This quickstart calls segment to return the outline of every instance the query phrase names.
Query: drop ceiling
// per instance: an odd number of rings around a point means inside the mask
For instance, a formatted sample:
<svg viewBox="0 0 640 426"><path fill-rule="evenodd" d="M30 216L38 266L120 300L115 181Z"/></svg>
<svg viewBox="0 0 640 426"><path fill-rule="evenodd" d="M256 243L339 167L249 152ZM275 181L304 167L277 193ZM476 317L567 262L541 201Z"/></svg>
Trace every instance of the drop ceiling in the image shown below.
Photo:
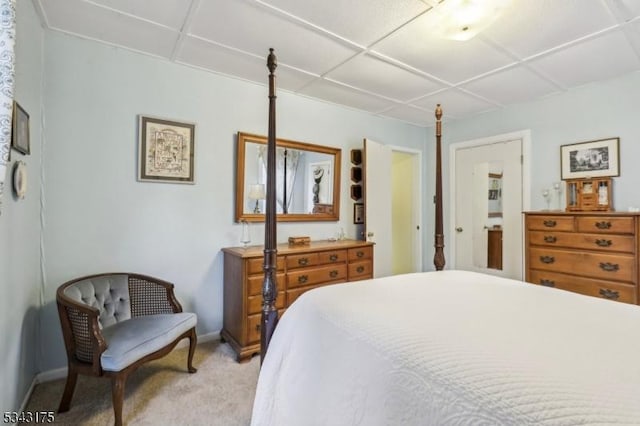
<svg viewBox="0 0 640 426"><path fill-rule="evenodd" d="M279 89L423 126L433 126L435 103L442 103L446 120L453 120L559 93L589 83L608 79L640 70L640 0L516 0L494 24L471 40L463 42L437 38L429 29L430 10L439 0L49 0L32 0L46 28L166 59L172 62L263 84L267 82L266 56L270 47L274 47L278 58L277 79Z"/></svg>

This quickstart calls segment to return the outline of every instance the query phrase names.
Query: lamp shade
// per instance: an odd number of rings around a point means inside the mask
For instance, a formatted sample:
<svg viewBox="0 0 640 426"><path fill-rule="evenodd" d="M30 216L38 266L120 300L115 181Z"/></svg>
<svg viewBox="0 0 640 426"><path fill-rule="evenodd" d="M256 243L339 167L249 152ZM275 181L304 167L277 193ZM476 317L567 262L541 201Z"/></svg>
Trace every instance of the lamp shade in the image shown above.
<svg viewBox="0 0 640 426"><path fill-rule="evenodd" d="M266 198L265 185L263 184L254 184L249 186L248 198L252 200L261 200Z"/></svg>

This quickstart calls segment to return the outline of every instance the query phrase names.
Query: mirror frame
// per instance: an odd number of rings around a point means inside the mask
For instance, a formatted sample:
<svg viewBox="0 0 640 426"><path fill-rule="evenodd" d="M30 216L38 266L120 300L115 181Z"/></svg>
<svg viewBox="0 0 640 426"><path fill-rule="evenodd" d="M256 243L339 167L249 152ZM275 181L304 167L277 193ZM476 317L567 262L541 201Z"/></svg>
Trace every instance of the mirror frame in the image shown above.
<svg viewBox="0 0 640 426"><path fill-rule="evenodd" d="M285 214L281 213L277 213L277 221L281 222L324 221L338 221L340 216L340 187L341 165L341 149L309 143L283 139L276 139L276 145L290 148L327 154L334 156L333 201L333 213L289 213ZM245 182L245 148L247 142L263 144L267 145L267 137L238 131L237 138L236 189L235 218L236 223L244 220L248 222L265 222L265 214L248 213L244 213L243 209L245 196L244 192Z"/></svg>

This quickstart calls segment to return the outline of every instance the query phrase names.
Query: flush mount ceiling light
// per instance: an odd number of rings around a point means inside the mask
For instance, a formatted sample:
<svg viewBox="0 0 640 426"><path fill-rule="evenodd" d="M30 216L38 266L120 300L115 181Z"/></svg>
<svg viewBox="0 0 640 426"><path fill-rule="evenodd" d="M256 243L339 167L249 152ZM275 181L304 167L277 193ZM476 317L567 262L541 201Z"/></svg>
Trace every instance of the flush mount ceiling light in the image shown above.
<svg viewBox="0 0 640 426"><path fill-rule="evenodd" d="M428 13L430 27L434 34L442 38L461 41L469 40L492 24L496 20L497 20L512 0L443 0L435 6Z"/></svg>

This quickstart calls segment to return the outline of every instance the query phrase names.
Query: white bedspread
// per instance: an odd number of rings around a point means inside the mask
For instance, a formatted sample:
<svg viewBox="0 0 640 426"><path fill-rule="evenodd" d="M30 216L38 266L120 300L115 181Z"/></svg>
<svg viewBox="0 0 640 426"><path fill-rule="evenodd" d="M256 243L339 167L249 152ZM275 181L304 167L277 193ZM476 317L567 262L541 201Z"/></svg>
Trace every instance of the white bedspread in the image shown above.
<svg viewBox="0 0 640 426"><path fill-rule="evenodd" d="M595 298L472 272L444 271L404 275L320 288L304 294L286 312L278 325L261 371L253 411L252 424L257 426L366 425L640 425L640 307Z"/></svg>

